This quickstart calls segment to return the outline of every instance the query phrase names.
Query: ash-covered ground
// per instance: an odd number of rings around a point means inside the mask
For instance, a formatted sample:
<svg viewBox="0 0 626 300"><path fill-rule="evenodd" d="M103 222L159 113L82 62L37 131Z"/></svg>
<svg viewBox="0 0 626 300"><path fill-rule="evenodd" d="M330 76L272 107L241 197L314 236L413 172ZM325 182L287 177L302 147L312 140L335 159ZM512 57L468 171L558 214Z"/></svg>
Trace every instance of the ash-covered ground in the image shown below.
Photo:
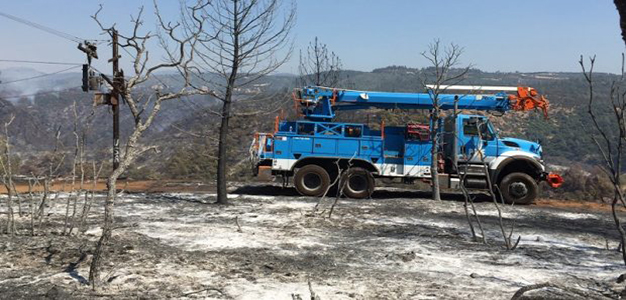
<svg viewBox="0 0 626 300"><path fill-rule="evenodd" d="M314 211L319 199L298 196L294 190L271 186L243 186L234 187L230 206L214 205L215 195L190 193L126 194L119 196L116 205L116 226L111 244L107 251L103 273L105 284L95 293L86 282L92 250L101 232L102 199L94 206L86 234L77 236L60 236L67 195L61 195L49 208L45 235L27 236L28 217L19 218L20 235L12 237L0 235L0 298L10 299L53 298L112 298L306 299L310 299L311 289L320 299L510 299L517 290L526 285L550 282L616 299L625 286L615 283L618 276L626 271L617 250L617 236L609 211L582 211L533 206L502 207L507 232L515 221L513 239L522 236L519 245L514 251L504 249L496 208L487 196L475 203L488 240L487 245L472 240L464 211L462 197L448 194L442 202L427 199L428 194L394 189L381 189L369 200L340 199L330 219L327 211L334 198L329 198ZM535 296L570 298L574 295L554 290L545 290ZM7 210L3 206L0 217L3 227Z"/></svg>

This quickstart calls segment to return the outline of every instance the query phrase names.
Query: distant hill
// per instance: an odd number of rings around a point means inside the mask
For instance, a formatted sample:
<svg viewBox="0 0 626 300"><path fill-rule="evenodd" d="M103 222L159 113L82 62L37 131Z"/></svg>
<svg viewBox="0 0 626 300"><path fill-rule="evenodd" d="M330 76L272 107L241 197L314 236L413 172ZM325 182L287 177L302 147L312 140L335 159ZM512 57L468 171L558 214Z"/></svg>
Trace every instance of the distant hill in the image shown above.
<svg viewBox="0 0 626 300"><path fill-rule="evenodd" d="M55 74L50 76L46 73L30 68L7 68L0 71L0 94L6 97L14 98L25 95L28 99L33 99L31 95L41 92L58 91L74 87L79 87L81 84L81 74L76 72Z"/></svg>

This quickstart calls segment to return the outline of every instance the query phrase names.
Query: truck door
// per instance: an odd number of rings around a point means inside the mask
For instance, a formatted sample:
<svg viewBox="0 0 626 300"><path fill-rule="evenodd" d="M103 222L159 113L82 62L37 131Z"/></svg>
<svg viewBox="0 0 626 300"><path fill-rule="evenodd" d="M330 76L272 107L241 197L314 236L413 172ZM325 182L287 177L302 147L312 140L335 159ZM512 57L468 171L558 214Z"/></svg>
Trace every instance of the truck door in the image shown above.
<svg viewBox="0 0 626 300"><path fill-rule="evenodd" d="M405 143L404 128L396 127L385 127L384 130L383 153L384 163L390 166L390 170L393 170L394 175L404 175L404 157Z"/></svg>
<svg viewBox="0 0 626 300"><path fill-rule="evenodd" d="M487 118L484 118L479 126L479 130L482 141L482 146L485 156L485 160L489 162L494 159L499 155L499 145L496 132L491 124Z"/></svg>
<svg viewBox="0 0 626 300"><path fill-rule="evenodd" d="M459 124L459 156L460 160L477 162L481 162L481 154L477 152L480 151L486 163L492 160L498 155L498 145L495 132L486 118L477 116L460 116Z"/></svg>

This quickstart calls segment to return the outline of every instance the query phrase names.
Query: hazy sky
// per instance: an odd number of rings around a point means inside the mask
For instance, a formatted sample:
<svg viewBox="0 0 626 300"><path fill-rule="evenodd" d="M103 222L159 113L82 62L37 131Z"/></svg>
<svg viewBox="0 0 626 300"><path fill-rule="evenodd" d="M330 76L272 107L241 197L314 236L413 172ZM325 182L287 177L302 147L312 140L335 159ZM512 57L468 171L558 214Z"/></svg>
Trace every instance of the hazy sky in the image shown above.
<svg viewBox="0 0 626 300"><path fill-rule="evenodd" d="M502 0L412 0L296 0L298 14L293 33L295 51L290 61L279 71L297 73L297 52L305 47L316 36L342 58L345 69L367 70L390 65L405 65L411 67L423 67L429 64L419 55L435 37L446 43L453 42L464 47L463 63L488 71L580 71L577 62L580 55L597 55L597 71L619 72L620 53L625 49L618 30L618 15L611 0L526 0L522 1ZM147 14L151 13L152 1L134 0L103 0L99 1L71 0L5 0L0 2L0 12L11 14L82 38L97 39L102 37L90 16L98 9L98 3L104 3L103 17L106 22L116 22L123 31L131 13L144 3L149 8ZM85 57L76 48L75 43L4 18L0 16L0 34L1 38L0 59L12 59L83 62ZM171 20L176 17L178 4L176 0L159 0L163 9ZM110 50L103 44L100 51L102 57L108 57ZM155 29L151 15L146 22L146 29ZM0 63L0 68L13 67L17 64ZM44 69L48 71L60 70L64 67L55 66ZM98 64L104 69L105 63L102 58Z"/></svg>

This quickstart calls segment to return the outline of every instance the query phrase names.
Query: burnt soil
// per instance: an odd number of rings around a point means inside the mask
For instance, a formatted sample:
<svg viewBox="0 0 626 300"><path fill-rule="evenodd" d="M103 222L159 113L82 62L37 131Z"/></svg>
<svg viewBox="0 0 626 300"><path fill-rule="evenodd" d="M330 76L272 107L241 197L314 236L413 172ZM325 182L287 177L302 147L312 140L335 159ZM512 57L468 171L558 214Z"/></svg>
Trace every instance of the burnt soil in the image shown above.
<svg viewBox="0 0 626 300"><path fill-rule="evenodd" d="M464 211L464 200L459 194L446 194L441 202L428 199L429 194L401 189L388 188L379 190L368 200L339 199L330 218L329 210L336 198L319 199L299 196L294 190L271 185L239 185L231 188L232 198L229 205L215 205L215 195L208 193L138 193L120 195L116 204L116 228L104 259L103 282L95 292L88 285L89 262L101 230L98 225L102 217L102 197L98 198L82 234L62 235L67 193L63 194L46 209L46 217L36 236L29 236L29 216L18 218L18 236L0 235L0 299L87 299L96 298L137 299L194 298L229 299L309 299L312 291L322 299L509 299L520 287L547 282L570 287L570 292L549 287L529 294L533 297L543 299L584 297L574 291L590 292L599 297L617 298L625 286L616 282L617 277L626 271L616 248L618 237L609 212L603 209L541 205L521 206L502 206L503 220L507 234L514 222L513 240L522 237L516 250L507 250L503 245L497 210L489 197L479 195L475 203L488 244L473 240ZM1 207L0 225L6 226L6 207Z"/></svg>

